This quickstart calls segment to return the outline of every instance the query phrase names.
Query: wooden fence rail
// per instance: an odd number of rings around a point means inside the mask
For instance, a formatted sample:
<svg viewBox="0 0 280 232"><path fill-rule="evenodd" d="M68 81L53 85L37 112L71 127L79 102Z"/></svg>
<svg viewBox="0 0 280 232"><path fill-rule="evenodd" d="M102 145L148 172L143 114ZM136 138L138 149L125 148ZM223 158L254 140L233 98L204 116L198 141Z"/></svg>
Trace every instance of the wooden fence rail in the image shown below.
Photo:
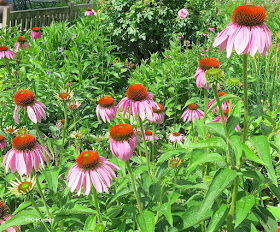
<svg viewBox="0 0 280 232"><path fill-rule="evenodd" d="M87 8L92 7L92 3L74 5L74 2L69 2L67 6L63 7L47 8L29 10L15 11L10 11L10 8L8 6L3 8L3 14L2 27L8 26L7 28L15 26L19 26L19 31L25 31L30 29L36 26L36 27L49 26L52 21L58 22L63 21L71 21L79 17L81 7L82 8Z"/></svg>

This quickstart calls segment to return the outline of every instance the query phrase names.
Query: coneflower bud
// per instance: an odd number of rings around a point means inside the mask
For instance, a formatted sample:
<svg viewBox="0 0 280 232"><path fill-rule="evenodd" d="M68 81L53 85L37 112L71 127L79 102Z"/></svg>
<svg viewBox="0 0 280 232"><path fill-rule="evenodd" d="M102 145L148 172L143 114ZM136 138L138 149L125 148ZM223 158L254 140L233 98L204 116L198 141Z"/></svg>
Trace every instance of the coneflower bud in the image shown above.
<svg viewBox="0 0 280 232"><path fill-rule="evenodd" d="M212 84L222 82L224 76L224 72L220 69L213 68L211 69L210 69L205 72L205 76L207 81L208 82Z"/></svg>
<svg viewBox="0 0 280 232"><path fill-rule="evenodd" d="M227 78L226 85L230 88L236 88L240 86L240 80L236 78L229 78L228 80Z"/></svg>
<svg viewBox="0 0 280 232"><path fill-rule="evenodd" d="M178 168L181 163L181 162L180 158L176 157L171 157L173 158L170 158L168 163L171 168Z"/></svg>

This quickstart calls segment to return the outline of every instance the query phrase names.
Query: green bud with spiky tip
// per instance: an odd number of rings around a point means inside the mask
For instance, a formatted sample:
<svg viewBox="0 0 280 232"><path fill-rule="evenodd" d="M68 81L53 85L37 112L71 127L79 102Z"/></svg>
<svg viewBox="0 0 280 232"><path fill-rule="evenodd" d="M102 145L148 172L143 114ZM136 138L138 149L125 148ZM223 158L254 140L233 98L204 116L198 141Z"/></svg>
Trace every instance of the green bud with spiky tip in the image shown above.
<svg viewBox="0 0 280 232"><path fill-rule="evenodd" d="M22 127L16 130L16 135L27 134L29 134L29 130L25 127Z"/></svg>
<svg viewBox="0 0 280 232"><path fill-rule="evenodd" d="M230 78L226 80L226 85L231 88L236 88L240 86L240 80L236 78Z"/></svg>
<svg viewBox="0 0 280 232"><path fill-rule="evenodd" d="M207 81L208 82L212 84L221 82L222 81L224 76L224 72L220 69L219 69L214 68L210 69L205 72L205 76Z"/></svg>

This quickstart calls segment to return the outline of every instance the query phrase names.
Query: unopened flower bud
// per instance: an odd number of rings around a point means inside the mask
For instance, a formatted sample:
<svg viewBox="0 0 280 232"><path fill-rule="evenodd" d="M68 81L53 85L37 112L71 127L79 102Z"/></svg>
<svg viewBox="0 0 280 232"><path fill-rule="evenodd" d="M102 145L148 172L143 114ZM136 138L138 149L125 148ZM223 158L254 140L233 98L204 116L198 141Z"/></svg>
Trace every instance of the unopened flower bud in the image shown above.
<svg viewBox="0 0 280 232"><path fill-rule="evenodd" d="M208 82L212 84L222 82L224 76L224 72L220 69L213 68L211 69L210 69L205 72L205 76L207 81Z"/></svg>

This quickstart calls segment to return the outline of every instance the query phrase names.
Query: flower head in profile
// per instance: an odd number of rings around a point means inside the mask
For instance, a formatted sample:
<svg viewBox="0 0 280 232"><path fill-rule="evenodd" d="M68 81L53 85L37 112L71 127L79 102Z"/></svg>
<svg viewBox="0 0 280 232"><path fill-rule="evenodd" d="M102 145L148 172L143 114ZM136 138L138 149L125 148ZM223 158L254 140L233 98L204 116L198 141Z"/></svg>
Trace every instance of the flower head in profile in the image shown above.
<svg viewBox="0 0 280 232"><path fill-rule="evenodd" d="M31 91L27 90L20 90L15 94L14 99L15 105L14 114L13 116L17 124L19 124L19 120L17 114L18 107L19 108L28 110L27 111L27 113L31 121L34 123L40 122L41 124L41 120L42 116L46 121L46 114L44 109L47 107L43 104L43 103L36 100L34 95Z"/></svg>
<svg viewBox="0 0 280 232"><path fill-rule="evenodd" d="M92 16L96 15L96 12L91 8L87 8L87 9L84 14L86 16Z"/></svg>
<svg viewBox="0 0 280 232"><path fill-rule="evenodd" d="M21 175L21 179L20 181L17 177L16 180L17 181L12 181L9 183L13 186L8 188L14 195L19 196L24 195L30 192L33 188L36 182L36 177L35 175L32 179L31 176L28 176L24 179Z"/></svg>
<svg viewBox="0 0 280 232"><path fill-rule="evenodd" d="M228 101L222 102L221 106L223 110L229 109L230 105L229 99ZM211 107L216 100L216 98L213 99L208 103L207 108L208 109ZM227 94L224 92L218 92L218 96L221 97ZM214 113L218 110L218 106L216 107L212 110L212 113Z"/></svg>
<svg viewBox="0 0 280 232"><path fill-rule="evenodd" d="M221 115L219 113L219 116L218 116L213 120L210 122L216 122L223 123ZM227 110L224 110L224 120L226 124L227 122L229 112L229 109L225 109ZM236 131L240 131L240 128L239 123L235 128Z"/></svg>
<svg viewBox="0 0 280 232"><path fill-rule="evenodd" d="M216 29L213 27L209 27L208 30L210 31L214 31Z"/></svg>
<svg viewBox="0 0 280 232"><path fill-rule="evenodd" d="M12 134L16 132L16 128L14 128L14 127L10 125L8 126L4 129L4 132L8 134Z"/></svg>
<svg viewBox="0 0 280 232"><path fill-rule="evenodd" d="M110 130L110 148L112 152L116 157L122 159L120 160L126 161L132 157L134 148L136 147L137 143L137 137L135 132L133 126L132 126L128 124L120 124L113 126Z"/></svg>
<svg viewBox="0 0 280 232"><path fill-rule="evenodd" d="M260 6L252 5L243 5L236 8L232 15L232 22L216 37L212 47L220 46L220 53L226 48L227 52L227 57L228 59L231 55L234 48L236 52L239 56L241 53L246 54L250 53L252 57L256 54L257 50L263 57L272 43L271 33L267 26L263 23L266 21L266 12L264 8Z"/></svg>
<svg viewBox="0 0 280 232"><path fill-rule="evenodd" d="M198 108L197 104L193 103L189 104L187 108L184 112L181 117L184 122L187 120L189 122L190 120L194 123L195 118L200 119L204 116L204 112L198 109Z"/></svg>
<svg viewBox="0 0 280 232"><path fill-rule="evenodd" d="M200 60L198 67L195 74L196 83L198 88L202 88L203 87L208 90L210 88L210 84L208 83L207 82L205 76L205 72L210 69L214 68L218 68L220 67L220 63L219 62L216 58L212 57L205 57Z"/></svg>
<svg viewBox="0 0 280 232"><path fill-rule="evenodd" d="M74 102L70 102L67 104L69 109L73 111L79 108L81 104L79 101L72 101Z"/></svg>
<svg viewBox="0 0 280 232"><path fill-rule="evenodd" d="M76 160L76 164L69 170L67 180L69 183L70 191L73 192L76 188L78 196L80 195L83 186L85 194L89 195L91 188L91 182L95 189L99 192L107 192L112 183L112 179L117 177L113 171L121 168L110 162L105 158L101 156L100 157L96 151L88 150L81 153Z"/></svg>
<svg viewBox="0 0 280 232"><path fill-rule="evenodd" d="M180 19L182 19L186 18L189 14L188 10L183 8L184 9L180 9L178 12L178 16L179 14Z"/></svg>
<svg viewBox="0 0 280 232"><path fill-rule="evenodd" d="M147 114L147 118L150 122L159 124L163 123L164 119L164 114L163 110L164 110L163 106L161 104L157 103L157 106L159 107L155 108L153 106L152 110L152 114Z"/></svg>
<svg viewBox="0 0 280 232"><path fill-rule="evenodd" d="M61 119L63 120L57 120L56 125L56 127L60 130L64 127L65 121L65 119Z"/></svg>
<svg viewBox="0 0 280 232"><path fill-rule="evenodd" d="M0 200L0 219L5 212L6 211L10 208L5 204L5 203Z"/></svg>
<svg viewBox="0 0 280 232"><path fill-rule="evenodd" d="M16 57L16 53L11 50L9 50L7 46L1 46L0 49L0 59L4 58L11 59L15 59Z"/></svg>
<svg viewBox="0 0 280 232"><path fill-rule="evenodd" d="M153 101L153 96L151 93L147 92L147 90L143 85L139 84L133 84L128 88L126 93L126 97L121 100L117 106L118 112L122 107L123 109L123 119L129 107L129 119L132 113L135 119L136 122L137 120L137 113L143 122L144 119L146 114L150 116L152 115L152 109L153 107L157 109L158 109L158 107L157 103Z"/></svg>
<svg viewBox="0 0 280 232"><path fill-rule="evenodd" d="M77 131L73 132L70 136L75 139L77 140L81 140L84 136L80 131Z"/></svg>
<svg viewBox="0 0 280 232"><path fill-rule="evenodd" d="M30 49L30 45L28 44L23 36L19 36L17 39L17 41L14 46L16 50L17 53L20 48L25 49L25 50Z"/></svg>
<svg viewBox="0 0 280 232"><path fill-rule="evenodd" d="M100 116L104 122L109 122L110 124L110 121L115 119L117 113L117 109L115 105L115 99L109 96L105 96L101 98L100 98L98 102L98 104L96 108L96 112L98 120L100 120Z"/></svg>
<svg viewBox="0 0 280 232"><path fill-rule="evenodd" d="M7 141L6 141L4 136L0 134L0 147L2 151L3 151L3 150L7 145Z"/></svg>
<svg viewBox="0 0 280 232"><path fill-rule="evenodd" d="M144 136L145 136L145 140L152 141L153 141L153 132L148 130L149 131L145 131ZM159 138L157 134L155 134L155 140L158 140Z"/></svg>
<svg viewBox="0 0 280 232"><path fill-rule="evenodd" d="M13 138L12 149L8 151L4 158L3 163L5 167L6 173L11 167L11 173L15 173L17 170L20 175L31 175L32 170L34 166L36 173L39 169L40 163L41 163L43 170L47 161L47 160L44 154L44 151L50 159L52 159L51 155L45 147L37 143L36 139L33 135L29 134L23 134Z"/></svg>
<svg viewBox="0 0 280 232"><path fill-rule="evenodd" d="M63 101L67 101L71 100L74 94L73 93L73 92L67 89L65 90L61 90L60 93L55 93L55 96L58 100Z"/></svg>
<svg viewBox="0 0 280 232"><path fill-rule="evenodd" d="M169 141L173 143L176 143L178 141L183 142L183 134L181 134L178 132L173 132L175 133L171 133L169 136Z"/></svg>
<svg viewBox="0 0 280 232"><path fill-rule="evenodd" d="M171 158L170 158L168 162L169 166L169 167L174 168L174 169L179 167L181 163L181 159L177 157L173 157Z"/></svg>
<svg viewBox="0 0 280 232"><path fill-rule="evenodd" d="M42 32L40 28L38 27L32 27L31 33L30 34L33 39L40 39L42 36Z"/></svg>

